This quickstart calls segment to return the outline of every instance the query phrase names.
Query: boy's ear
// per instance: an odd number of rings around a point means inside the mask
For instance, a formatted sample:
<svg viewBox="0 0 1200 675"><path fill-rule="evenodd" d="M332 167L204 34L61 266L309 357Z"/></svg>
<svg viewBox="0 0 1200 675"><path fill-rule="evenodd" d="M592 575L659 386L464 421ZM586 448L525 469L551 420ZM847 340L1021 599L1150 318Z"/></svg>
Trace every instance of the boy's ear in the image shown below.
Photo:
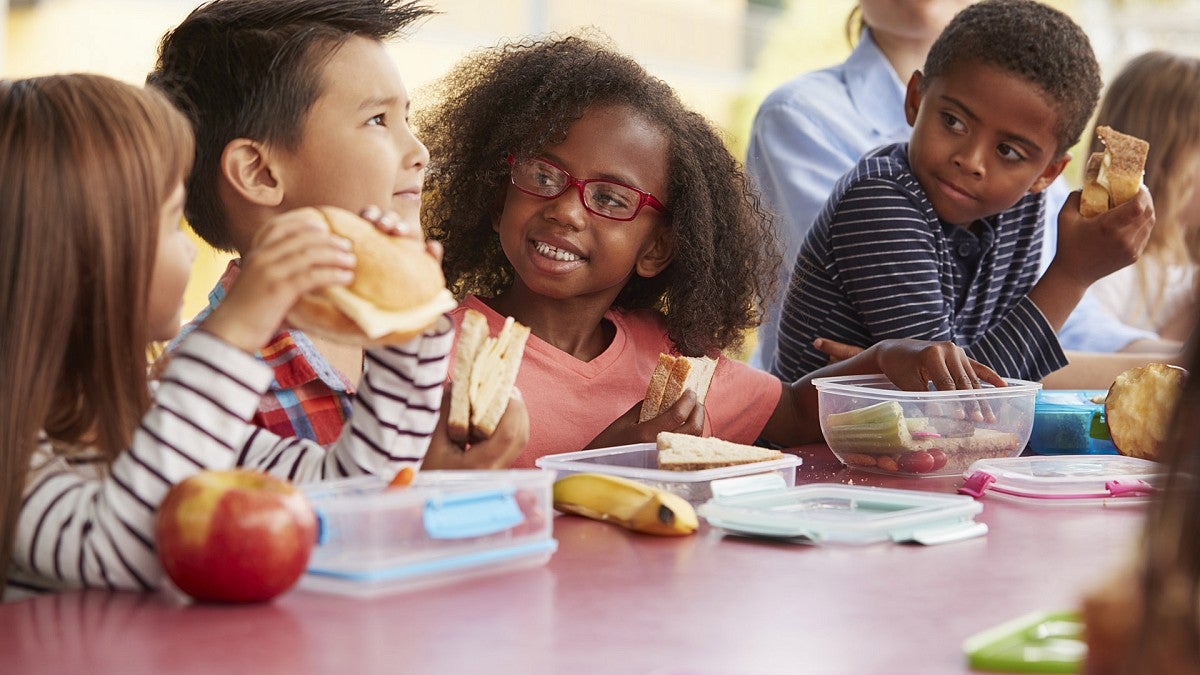
<svg viewBox="0 0 1200 675"><path fill-rule="evenodd" d="M1068 152L1064 152L1061 156L1050 162L1041 174L1034 181L1029 190L1030 193L1037 193L1042 191L1052 184L1063 171L1072 158L1072 155Z"/></svg>
<svg viewBox="0 0 1200 675"><path fill-rule="evenodd" d="M904 104L905 113L907 122L910 126L914 126L922 98L921 85L923 78L921 70L914 71L908 82Z"/></svg>
<svg viewBox="0 0 1200 675"><path fill-rule="evenodd" d="M282 202L284 195L282 183L274 171L270 160L272 156L266 146L256 141L244 138L237 138L227 144L222 153L220 167L223 178L241 196L252 203L264 206L277 206Z"/></svg>
<svg viewBox="0 0 1200 675"><path fill-rule="evenodd" d="M674 240L670 229L665 226L658 226L635 264L635 271L638 276L649 278L658 275L670 264L674 256Z"/></svg>

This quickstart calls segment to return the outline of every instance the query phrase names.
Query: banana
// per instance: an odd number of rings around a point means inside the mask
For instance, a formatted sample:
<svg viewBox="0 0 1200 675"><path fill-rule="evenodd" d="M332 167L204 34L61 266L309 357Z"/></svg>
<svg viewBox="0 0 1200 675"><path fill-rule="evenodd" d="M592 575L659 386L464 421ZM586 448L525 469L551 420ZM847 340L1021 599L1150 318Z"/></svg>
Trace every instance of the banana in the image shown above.
<svg viewBox="0 0 1200 675"><path fill-rule="evenodd" d="M556 510L614 523L634 531L650 534L669 536L692 534L698 528L698 517L692 505L678 495L628 479L600 473L577 473L558 479L553 485L553 503Z"/></svg>

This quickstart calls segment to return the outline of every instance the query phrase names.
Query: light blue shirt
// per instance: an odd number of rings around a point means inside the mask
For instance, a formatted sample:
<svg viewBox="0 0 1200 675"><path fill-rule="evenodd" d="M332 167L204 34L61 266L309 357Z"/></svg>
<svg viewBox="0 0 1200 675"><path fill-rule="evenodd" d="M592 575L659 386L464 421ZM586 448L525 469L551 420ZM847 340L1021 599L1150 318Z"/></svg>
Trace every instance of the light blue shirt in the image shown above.
<svg viewBox="0 0 1200 675"><path fill-rule="evenodd" d="M904 113L905 83L901 81L866 30L861 41L844 63L798 76L773 91L760 106L753 123L746 162L747 173L761 191L765 205L776 213L776 228L783 251L775 301L766 308L751 364L769 370L776 350L780 305L802 242L838 179L854 167L863 154L881 145L908 140L912 132ZM1087 295L1058 334L1063 349L1109 352L1117 351L1138 338L1155 338L1154 334L1121 324ZM1050 218L1044 231L1042 271L1046 268L1056 249L1057 230L1055 218ZM1056 215L1069 193L1061 178L1047 190L1047 211Z"/></svg>

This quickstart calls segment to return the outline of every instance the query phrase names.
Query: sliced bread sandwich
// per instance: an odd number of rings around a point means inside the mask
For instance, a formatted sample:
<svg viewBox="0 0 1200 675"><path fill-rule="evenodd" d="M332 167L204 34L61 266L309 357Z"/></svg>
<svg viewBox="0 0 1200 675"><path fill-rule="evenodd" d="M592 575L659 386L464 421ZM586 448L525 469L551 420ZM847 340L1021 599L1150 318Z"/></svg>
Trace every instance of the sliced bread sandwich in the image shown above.
<svg viewBox="0 0 1200 675"><path fill-rule="evenodd" d="M783 457L782 451L734 443L711 437L702 437L661 431L657 436L658 462L659 469L681 471L691 471L746 464L767 461Z"/></svg>

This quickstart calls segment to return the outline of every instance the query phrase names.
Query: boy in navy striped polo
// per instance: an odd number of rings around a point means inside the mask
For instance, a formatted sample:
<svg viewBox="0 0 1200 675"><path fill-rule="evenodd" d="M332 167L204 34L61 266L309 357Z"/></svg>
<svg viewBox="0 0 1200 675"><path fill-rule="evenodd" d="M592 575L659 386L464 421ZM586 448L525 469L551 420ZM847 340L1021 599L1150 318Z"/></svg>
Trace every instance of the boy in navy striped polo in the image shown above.
<svg viewBox="0 0 1200 675"><path fill-rule="evenodd" d="M819 337L861 348L890 337L951 340L1004 376L1037 380L1067 364L1055 334L1092 282L1137 260L1154 224L1153 203L1145 187L1135 199L1091 220L1078 213L1079 193L1072 193L1059 215L1058 253L1044 275L1038 280L1044 190L1061 173L1097 101L1101 85L1097 61L1085 33L1063 13L1032 0L986 0L961 11L932 46L924 67L909 82L905 104L907 119L914 129L910 142L885 146L867 154L836 186L800 250L783 308L775 373L788 382L825 365L830 357L812 344Z"/></svg>

